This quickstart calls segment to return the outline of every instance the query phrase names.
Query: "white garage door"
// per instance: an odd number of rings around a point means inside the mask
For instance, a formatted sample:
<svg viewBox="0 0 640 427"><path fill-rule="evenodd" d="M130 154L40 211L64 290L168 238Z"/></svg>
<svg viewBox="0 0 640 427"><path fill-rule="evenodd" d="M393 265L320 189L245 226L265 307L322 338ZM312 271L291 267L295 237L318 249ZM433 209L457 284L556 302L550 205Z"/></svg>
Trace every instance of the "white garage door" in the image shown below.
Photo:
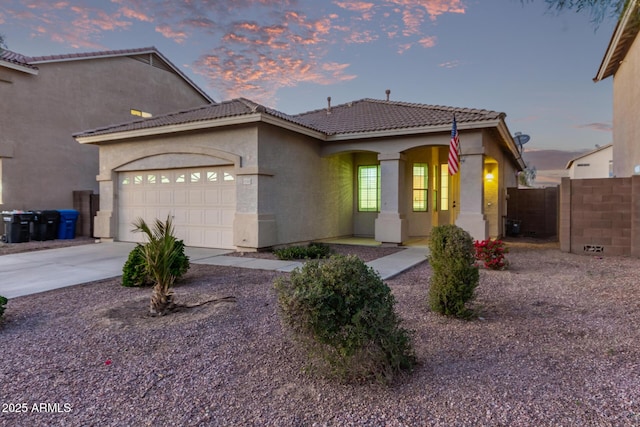
<svg viewBox="0 0 640 427"><path fill-rule="evenodd" d="M235 178L232 167L210 167L204 168L124 172L119 172L119 186L118 239L122 241L143 242L145 237L140 233L134 233L132 223L141 216L150 226L156 218L164 221L168 214L172 216L177 238L184 240L186 246L222 248L233 248L233 221L236 205L236 193Z"/></svg>

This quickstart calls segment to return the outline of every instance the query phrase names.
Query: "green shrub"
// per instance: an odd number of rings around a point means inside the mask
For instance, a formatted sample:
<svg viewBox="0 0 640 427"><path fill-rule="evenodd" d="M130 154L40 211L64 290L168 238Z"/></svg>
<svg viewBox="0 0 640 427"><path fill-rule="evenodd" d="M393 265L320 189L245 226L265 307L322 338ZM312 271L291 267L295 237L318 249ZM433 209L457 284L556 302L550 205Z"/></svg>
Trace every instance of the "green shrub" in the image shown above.
<svg viewBox="0 0 640 427"><path fill-rule="evenodd" d="M462 317L467 317L472 315L465 305L474 298L479 279L479 273L475 263L475 252L474 241L466 231L454 225L434 226L430 239L430 250L429 261L433 271L430 282L429 295L429 304L432 310L441 314Z"/></svg>
<svg viewBox="0 0 640 427"><path fill-rule="evenodd" d="M0 296L0 317L1 319L3 315L5 310L5 305L6 305L8 301L6 297Z"/></svg>
<svg viewBox="0 0 640 427"><path fill-rule="evenodd" d="M395 374L402 370L411 368L416 361L412 348L412 337L409 331L400 327L401 320L394 311L395 301L390 289L375 271L356 256L334 255L327 261L312 260L292 272L288 278L282 277L276 280L275 287L278 294L278 301L283 321L294 333L295 337L309 353L311 364L333 376L346 381L356 381L374 378L383 381L390 381Z"/></svg>
<svg viewBox="0 0 640 427"><path fill-rule="evenodd" d="M151 286L155 283L147 272L147 268L143 251L144 245L138 244L130 253L128 258L123 267L122 286L129 287L138 287ZM188 270L190 266L189 258L185 253L185 246L183 240L175 240L175 246L179 254L173 261L170 269L176 280L182 277Z"/></svg>
<svg viewBox="0 0 640 427"><path fill-rule="evenodd" d="M306 259L313 259L328 258L332 253L331 249L328 245L321 243L313 242L305 246L292 246L274 250L273 253L281 260Z"/></svg>

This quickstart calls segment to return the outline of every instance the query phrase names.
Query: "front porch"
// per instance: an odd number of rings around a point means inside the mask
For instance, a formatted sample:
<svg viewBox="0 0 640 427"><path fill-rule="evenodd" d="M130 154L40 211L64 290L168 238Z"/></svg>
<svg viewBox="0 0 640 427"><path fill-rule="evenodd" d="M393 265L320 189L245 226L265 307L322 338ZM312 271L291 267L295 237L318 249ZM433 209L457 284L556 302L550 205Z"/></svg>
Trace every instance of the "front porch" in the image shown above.
<svg viewBox="0 0 640 427"><path fill-rule="evenodd" d="M433 227L445 224L455 224L468 231L475 240L484 240L490 237L500 237L504 212L506 208L506 191L504 166L494 158L486 155L481 141L474 146L470 137L463 154L459 172L451 177L448 172L448 145L436 146L418 146L399 152L385 152L381 153L365 152L354 153L354 236L370 239L380 243L406 246L408 242L424 240L429 236Z"/></svg>

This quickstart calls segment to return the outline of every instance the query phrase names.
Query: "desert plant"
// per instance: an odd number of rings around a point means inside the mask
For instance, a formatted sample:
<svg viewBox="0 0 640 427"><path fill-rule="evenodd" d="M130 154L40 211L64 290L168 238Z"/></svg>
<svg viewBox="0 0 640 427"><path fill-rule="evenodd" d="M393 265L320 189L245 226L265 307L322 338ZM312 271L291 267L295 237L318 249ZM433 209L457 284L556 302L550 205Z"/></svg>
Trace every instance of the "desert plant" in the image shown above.
<svg viewBox="0 0 640 427"><path fill-rule="evenodd" d="M443 225L433 227L429 245L430 251L429 259L433 272L430 280L429 297L429 304L432 310L441 314L467 318L471 313L466 307L466 303L473 299L479 279L479 273L475 263L475 253L473 239L466 231L454 225Z"/></svg>
<svg viewBox="0 0 640 427"><path fill-rule="evenodd" d="M123 274L121 284L126 287L130 287L149 286L153 284L147 272L146 264L143 251L143 246L139 244L129 253L128 258L123 267Z"/></svg>
<svg viewBox="0 0 640 427"><path fill-rule="evenodd" d="M4 297L0 295L0 317L1 319L3 315L5 310L5 305L6 305L8 301L7 298Z"/></svg>
<svg viewBox="0 0 640 427"><path fill-rule="evenodd" d="M334 255L326 261L312 260L292 272L290 276L277 279L275 283L281 315L284 323L294 332L294 336L309 353L311 364L327 371L329 375L348 381L374 378L383 381L388 381L401 370L411 368L415 362L411 333L400 326L401 320L394 311L395 301L390 289L375 271L356 256Z"/></svg>
<svg viewBox="0 0 640 427"><path fill-rule="evenodd" d="M150 286L155 283L147 271L146 262L143 251L143 245L138 244L130 253L128 258L123 267L122 286L129 287L135 287ZM176 249L179 253L171 266L172 273L176 276L177 281L187 272L190 267L189 257L185 253L185 246L183 240L176 240Z"/></svg>
<svg viewBox="0 0 640 427"><path fill-rule="evenodd" d="M273 250L273 252L279 260L305 259L316 259L329 257L333 251L328 245L322 243L312 242L305 246L292 246Z"/></svg>
<svg viewBox="0 0 640 427"><path fill-rule="evenodd" d="M135 231L144 233L148 241L143 245L141 250L146 266L146 271L154 284L150 304L150 311L152 315L163 315L173 309L175 305L173 292L172 288L177 278L176 272L172 268L181 255L181 246L174 235L174 228L170 217L168 216L165 222L156 219L152 230L142 218L138 218L134 223Z"/></svg>
<svg viewBox="0 0 640 427"><path fill-rule="evenodd" d="M481 262L482 262L485 268L496 270L505 270L508 266L508 262L505 257L505 254L509 252L509 250L502 240L496 240L486 239L486 240L474 242L475 252L475 258Z"/></svg>

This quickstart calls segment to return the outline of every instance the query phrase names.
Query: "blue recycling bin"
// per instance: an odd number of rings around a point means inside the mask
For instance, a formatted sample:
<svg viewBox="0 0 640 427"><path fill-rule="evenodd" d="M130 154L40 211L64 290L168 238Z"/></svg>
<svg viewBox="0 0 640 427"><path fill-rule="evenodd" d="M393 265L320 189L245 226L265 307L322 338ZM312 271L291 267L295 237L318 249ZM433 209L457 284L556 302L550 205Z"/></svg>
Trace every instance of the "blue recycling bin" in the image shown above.
<svg viewBox="0 0 640 427"><path fill-rule="evenodd" d="M60 217L59 222L58 232L57 239L74 239L75 237L76 224L79 216L79 212L75 210L59 210Z"/></svg>

